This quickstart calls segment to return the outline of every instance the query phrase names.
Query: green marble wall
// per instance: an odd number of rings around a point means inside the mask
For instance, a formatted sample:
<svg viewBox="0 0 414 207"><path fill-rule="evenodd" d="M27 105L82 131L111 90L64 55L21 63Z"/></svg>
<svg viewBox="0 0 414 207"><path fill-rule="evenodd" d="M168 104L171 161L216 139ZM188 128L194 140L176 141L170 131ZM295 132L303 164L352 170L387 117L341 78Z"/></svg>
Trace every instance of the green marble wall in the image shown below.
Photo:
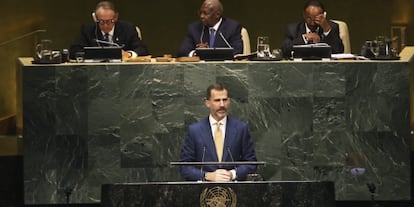
<svg viewBox="0 0 414 207"><path fill-rule="evenodd" d="M72 189L71 202L99 202L101 184L110 183L167 181L179 181L178 168L169 166L169 162L178 160L181 142L189 124L209 115L203 101L205 88L214 81L225 82L232 98L231 115L249 123L258 159L268 163L258 171L268 181L291 181L320 180L335 181L336 200L371 200L366 183L373 183L376 187L376 200L410 200L409 77L409 62L350 61L336 62L284 62L184 63L146 64L67 64L55 66L35 65L24 65L20 68L22 72L23 96L25 204L65 202L65 190ZM350 169L362 166L366 171L361 175L352 175Z"/></svg>
<svg viewBox="0 0 414 207"><path fill-rule="evenodd" d="M68 48L79 31L81 24L91 21L91 14L98 0L93 1L75 0L60 2L49 0L26 1L18 0L3 0L0 9L3 25L0 29L0 96L0 116L15 114L20 118L22 109L16 107L16 77L16 58L24 56L32 56L35 44L40 39L47 38L53 40L55 49ZM172 54L176 53L182 41L189 23L198 19L197 13L202 0L162 1L158 0L146 1L128 1L114 0L113 2L117 5L121 18L135 23L141 27L143 34L143 39L154 56L160 56L166 53ZM327 10L329 18L343 20L348 23L353 53L359 53L363 42L380 34L389 35L391 24L407 25L407 45L414 44L413 35L414 31L413 22L414 1L406 0L379 1L375 0L349 0L345 1L329 0L323 0ZM305 0L295 1L285 1L263 0L256 2L245 0L222 0L225 10L225 15L238 20L249 30L253 51L256 46L256 37L264 34L270 37L271 48L280 48L287 23L300 19ZM40 33L9 42L8 41L39 29L46 29L47 33ZM18 123L19 132L23 128L22 123Z"/></svg>

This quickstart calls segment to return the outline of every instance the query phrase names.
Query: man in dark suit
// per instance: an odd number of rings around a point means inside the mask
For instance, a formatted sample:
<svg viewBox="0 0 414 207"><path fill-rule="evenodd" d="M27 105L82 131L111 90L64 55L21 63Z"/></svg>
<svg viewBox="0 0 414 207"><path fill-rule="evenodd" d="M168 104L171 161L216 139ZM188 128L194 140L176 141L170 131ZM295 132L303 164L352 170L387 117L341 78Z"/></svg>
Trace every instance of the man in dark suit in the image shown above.
<svg viewBox="0 0 414 207"><path fill-rule="evenodd" d="M243 53L243 43L241 35L241 24L234 20L223 17L223 6L219 0L205 0L200 8L200 20L189 25L187 34L177 55L179 57L197 55L194 54L195 48L207 48L230 47L234 48L234 54L239 54Z"/></svg>
<svg viewBox="0 0 414 207"><path fill-rule="evenodd" d="M213 84L207 88L207 96L204 104L210 109L210 113L209 117L204 119L189 126L187 134L182 144L180 162L223 162L246 161L256 161L256 158L253 143L248 128L247 124L231 117L227 116L227 112L230 104L230 100L227 89L221 84ZM239 166L181 166L180 169L181 176L186 180L228 181L237 180L245 180L248 174L256 172L256 166L252 165L243 165Z"/></svg>
<svg viewBox="0 0 414 207"><path fill-rule="evenodd" d="M83 52L83 47L90 46L109 46L112 44L106 44L102 42L97 42L97 40L114 43L123 46L122 54L123 58L135 57L138 55L148 55L148 51L146 47L139 38L135 26L131 23L118 20L118 14L113 3L106 1L102 1L97 4L94 14L96 18L93 23L82 25L80 33L70 49L70 58L75 60L76 52Z"/></svg>
<svg viewBox="0 0 414 207"><path fill-rule="evenodd" d="M332 52L333 54L338 53L343 53L344 49L343 43L339 36L339 26L335 23L326 19L326 13L323 5L320 1L312 0L305 3L303 15L304 20L299 22L293 23L288 25L286 34L285 35L285 39L282 46L282 50L284 58L290 58L293 45L300 45L314 43L326 43L331 46Z"/></svg>

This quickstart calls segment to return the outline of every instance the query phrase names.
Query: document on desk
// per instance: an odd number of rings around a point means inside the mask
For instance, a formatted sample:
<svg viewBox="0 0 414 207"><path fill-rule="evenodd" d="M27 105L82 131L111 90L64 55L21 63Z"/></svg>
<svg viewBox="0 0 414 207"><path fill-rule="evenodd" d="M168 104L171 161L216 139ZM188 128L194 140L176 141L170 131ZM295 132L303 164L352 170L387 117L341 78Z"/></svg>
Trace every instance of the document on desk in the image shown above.
<svg viewBox="0 0 414 207"><path fill-rule="evenodd" d="M340 53L338 54L333 54L331 55L332 59L339 60L345 60L349 59L358 60L368 60L370 59L363 56L356 55L348 53Z"/></svg>
<svg viewBox="0 0 414 207"><path fill-rule="evenodd" d="M296 45L292 46L295 48L306 48L321 47L329 47L331 46L326 43L314 43L312 44Z"/></svg>
<svg viewBox="0 0 414 207"><path fill-rule="evenodd" d="M338 54L333 54L331 55L333 59L355 59L356 57L355 55L347 53L342 53Z"/></svg>
<svg viewBox="0 0 414 207"><path fill-rule="evenodd" d="M305 60L320 60L324 58L331 58L331 46L325 43L313 43L315 44L297 45L293 45L293 51L292 49L293 54L293 58L301 58Z"/></svg>

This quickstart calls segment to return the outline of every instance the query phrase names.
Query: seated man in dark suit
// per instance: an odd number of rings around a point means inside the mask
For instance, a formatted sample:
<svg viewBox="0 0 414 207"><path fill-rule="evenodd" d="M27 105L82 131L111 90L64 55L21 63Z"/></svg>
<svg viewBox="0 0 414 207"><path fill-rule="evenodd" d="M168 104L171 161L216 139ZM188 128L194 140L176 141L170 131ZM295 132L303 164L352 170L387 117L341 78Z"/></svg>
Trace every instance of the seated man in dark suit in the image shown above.
<svg viewBox="0 0 414 207"><path fill-rule="evenodd" d="M83 52L83 47L92 46L109 46L112 44L105 44L104 42L114 43L122 47L123 46L122 54L123 58L134 57L138 55L148 55L148 51L146 47L139 38L135 26L131 23L119 20L118 19L118 13L115 8L113 3L106 1L102 1L97 4L95 11L96 18L93 23L82 25L80 33L70 49L70 58L75 59L76 52Z"/></svg>
<svg viewBox="0 0 414 207"><path fill-rule="evenodd" d="M293 45L300 45L314 43L326 43L331 46L332 52L333 54L338 53L343 53L344 49L343 43L339 36L339 26L335 23L326 19L326 13L323 5L320 1L312 0L305 3L303 15L304 20L294 23L288 25L286 34L285 35L285 39L282 46L282 50L284 58L290 58Z"/></svg>
<svg viewBox="0 0 414 207"><path fill-rule="evenodd" d="M234 54L239 54L243 53L243 43L241 35L241 24L236 21L223 17L223 6L219 0L205 0L201 6L200 11L200 20L189 25L187 34L177 55L177 57L192 56L196 48L216 48L223 47L227 48L230 47L234 48Z"/></svg>
<svg viewBox="0 0 414 207"><path fill-rule="evenodd" d="M230 100L227 89L221 84L213 84L207 88L207 96L204 104L210 109L210 116L189 126L187 134L182 145L180 162L213 162L256 161L256 157L254 148L247 124L231 117L227 115L230 104ZM256 172L256 166L252 165L242 165L237 167L233 166L181 166L180 171L182 177L186 180L194 181L198 180L219 181L246 180L248 174Z"/></svg>

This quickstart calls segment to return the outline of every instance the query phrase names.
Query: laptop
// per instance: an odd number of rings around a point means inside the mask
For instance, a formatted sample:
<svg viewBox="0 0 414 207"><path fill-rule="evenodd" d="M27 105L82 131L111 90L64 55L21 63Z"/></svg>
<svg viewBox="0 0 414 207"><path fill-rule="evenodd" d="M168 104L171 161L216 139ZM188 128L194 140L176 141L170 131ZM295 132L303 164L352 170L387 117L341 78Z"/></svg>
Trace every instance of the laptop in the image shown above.
<svg viewBox="0 0 414 207"><path fill-rule="evenodd" d="M331 46L325 43L319 43L315 44L299 45L294 45L293 48L293 58L295 59L310 60L315 60L330 59L331 57Z"/></svg>
<svg viewBox="0 0 414 207"><path fill-rule="evenodd" d="M120 47L108 46L110 47L84 47L84 56L85 62L122 62L122 48Z"/></svg>
<svg viewBox="0 0 414 207"><path fill-rule="evenodd" d="M233 50L235 49L231 48L196 48L196 52L197 56L199 56L201 60L208 61L219 61L230 60L234 60Z"/></svg>

